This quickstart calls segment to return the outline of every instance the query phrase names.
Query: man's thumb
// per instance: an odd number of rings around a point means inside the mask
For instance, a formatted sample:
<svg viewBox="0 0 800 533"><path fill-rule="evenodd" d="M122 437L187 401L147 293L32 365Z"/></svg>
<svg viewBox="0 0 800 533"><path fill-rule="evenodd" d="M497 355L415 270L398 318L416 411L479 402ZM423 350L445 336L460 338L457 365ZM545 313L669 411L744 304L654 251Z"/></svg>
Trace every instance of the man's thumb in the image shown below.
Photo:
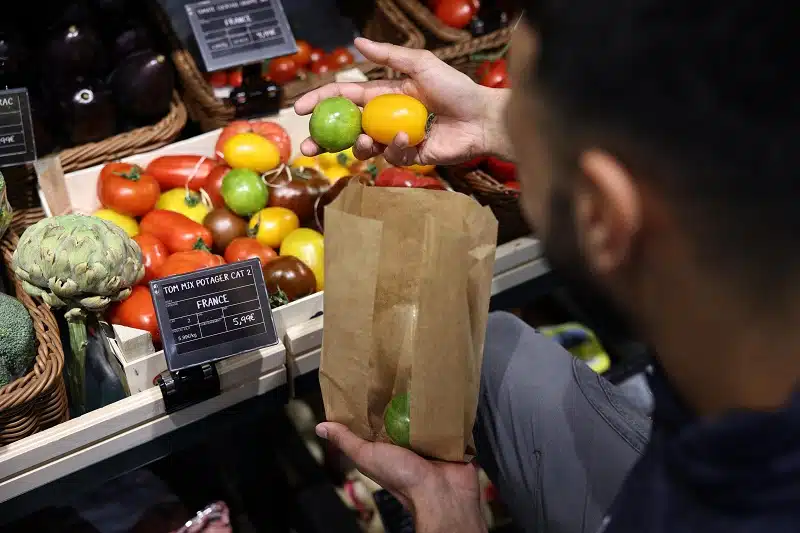
<svg viewBox="0 0 800 533"><path fill-rule="evenodd" d="M359 438L354 434L344 425L336 423L327 422L316 425L316 432L319 437L329 441L346 454L356 453L359 447L366 442Z"/></svg>

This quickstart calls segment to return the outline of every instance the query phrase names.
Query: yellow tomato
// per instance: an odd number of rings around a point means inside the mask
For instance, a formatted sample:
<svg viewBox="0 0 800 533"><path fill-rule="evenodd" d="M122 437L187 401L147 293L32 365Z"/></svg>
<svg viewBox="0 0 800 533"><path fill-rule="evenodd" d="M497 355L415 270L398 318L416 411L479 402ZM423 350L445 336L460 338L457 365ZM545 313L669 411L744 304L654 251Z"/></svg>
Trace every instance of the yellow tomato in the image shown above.
<svg viewBox="0 0 800 533"><path fill-rule="evenodd" d="M290 167L295 168L310 168L319 169L320 167L319 161L315 157L311 157L303 155L300 155L293 160Z"/></svg>
<svg viewBox="0 0 800 533"><path fill-rule="evenodd" d="M202 224L206 215L211 211L210 207L203 202L199 193L185 188L175 188L161 194L155 206L156 209L167 210L177 212L200 224Z"/></svg>
<svg viewBox="0 0 800 533"><path fill-rule="evenodd" d="M255 234L255 238L263 245L273 248L279 248L284 238L299 227L299 220L296 214L292 211L286 208L280 207L267 207L253 215L249 222L249 229Z"/></svg>
<svg viewBox="0 0 800 533"><path fill-rule="evenodd" d="M351 147L340 152L332 153L326 152L317 156L319 166L323 172L330 168L338 166L346 167L356 160Z"/></svg>
<svg viewBox="0 0 800 533"><path fill-rule="evenodd" d="M314 230L306 228L301 228L295 230L285 237L280 248L280 256L293 256L299 259L309 267L315 275L317 282L317 291L324 291L324 239L322 234Z"/></svg>
<svg viewBox="0 0 800 533"><path fill-rule="evenodd" d="M127 215L121 214L109 209L100 209L92 215L112 223L120 227L130 237L136 237L139 233L139 227L137 222L134 218Z"/></svg>
<svg viewBox="0 0 800 533"><path fill-rule="evenodd" d="M423 175L432 173L436 167L435 165L415 165L417 164L405 167L402 167L416 173L423 174Z"/></svg>
<svg viewBox="0 0 800 533"><path fill-rule="evenodd" d="M280 151L273 142L255 133L240 133L230 138L223 146L223 156L228 165L234 168L245 168L261 173L274 169L280 164Z"/></svg>
<svg viewBox="0 0 800 533"><path fill-rule="evenodd" d="M404 132L408 135L410 146L415 146L423 141L427 133L428 111L421 102L409 96L401 94L383 94L367 102L362 114L362 127L364 132L376 141L385 145L391 144L398 132Z"/></svg>
<svg viewBox="0 0 800 533"><path fill-rule="evenodd" d="M324 176L333 184L340 179L347 176L351 175L352 173L350 170L340 165L337 165L332 167L328 168L323 171Z"/></svg>

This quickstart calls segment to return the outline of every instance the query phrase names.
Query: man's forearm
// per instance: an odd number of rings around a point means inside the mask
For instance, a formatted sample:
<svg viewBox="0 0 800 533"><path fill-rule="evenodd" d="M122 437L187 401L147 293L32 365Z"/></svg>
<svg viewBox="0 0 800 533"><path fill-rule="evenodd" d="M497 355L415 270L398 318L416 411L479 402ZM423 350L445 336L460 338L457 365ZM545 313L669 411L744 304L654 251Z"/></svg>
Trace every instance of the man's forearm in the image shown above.
<svg viewBox="0 0 800 533"><path fill-rule="evenodd" d="M511 89L499 89L485 88L484 119L484 152L488 155L495 155L507 159L513 159L513 148L507 133L505 123L505 110L511 93Z"/></svg>

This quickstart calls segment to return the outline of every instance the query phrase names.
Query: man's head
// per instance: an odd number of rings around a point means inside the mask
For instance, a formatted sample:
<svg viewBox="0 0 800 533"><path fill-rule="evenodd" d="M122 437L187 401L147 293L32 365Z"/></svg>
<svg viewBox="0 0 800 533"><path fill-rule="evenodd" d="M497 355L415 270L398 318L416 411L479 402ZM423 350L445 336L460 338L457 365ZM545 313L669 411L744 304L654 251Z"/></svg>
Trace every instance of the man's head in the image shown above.
<svg viewBox="0 0 800 533"><path fill-rule="evenodd" d="M629 314L650 313L665 290L681 293L710 283L719 292L730 291L743 305L776 304L775 298L797 295L800 278L800 215L795 148L798 144L800 99L795 68L800 50L793 25L796 9L791 2L656 0L594 2L583 0L524 0L526 12L511 48L513 95L508 111L508 124L522 172L524 210L544 239L550 261L586 282L590 277Z"/></svg>

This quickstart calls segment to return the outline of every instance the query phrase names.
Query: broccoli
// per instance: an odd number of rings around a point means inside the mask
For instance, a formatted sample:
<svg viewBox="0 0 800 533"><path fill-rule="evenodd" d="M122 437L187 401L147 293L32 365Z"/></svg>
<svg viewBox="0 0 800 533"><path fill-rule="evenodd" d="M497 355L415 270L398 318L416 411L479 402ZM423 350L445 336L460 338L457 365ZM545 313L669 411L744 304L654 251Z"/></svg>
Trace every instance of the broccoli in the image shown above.
<svg viewBox="0 0 800 533"><path fill-rule="evenodd" d="M25 374L31 368L36 356L34 324L31 317L24 305L14 297L0 293L0 387L4 386Z"/></svg>

